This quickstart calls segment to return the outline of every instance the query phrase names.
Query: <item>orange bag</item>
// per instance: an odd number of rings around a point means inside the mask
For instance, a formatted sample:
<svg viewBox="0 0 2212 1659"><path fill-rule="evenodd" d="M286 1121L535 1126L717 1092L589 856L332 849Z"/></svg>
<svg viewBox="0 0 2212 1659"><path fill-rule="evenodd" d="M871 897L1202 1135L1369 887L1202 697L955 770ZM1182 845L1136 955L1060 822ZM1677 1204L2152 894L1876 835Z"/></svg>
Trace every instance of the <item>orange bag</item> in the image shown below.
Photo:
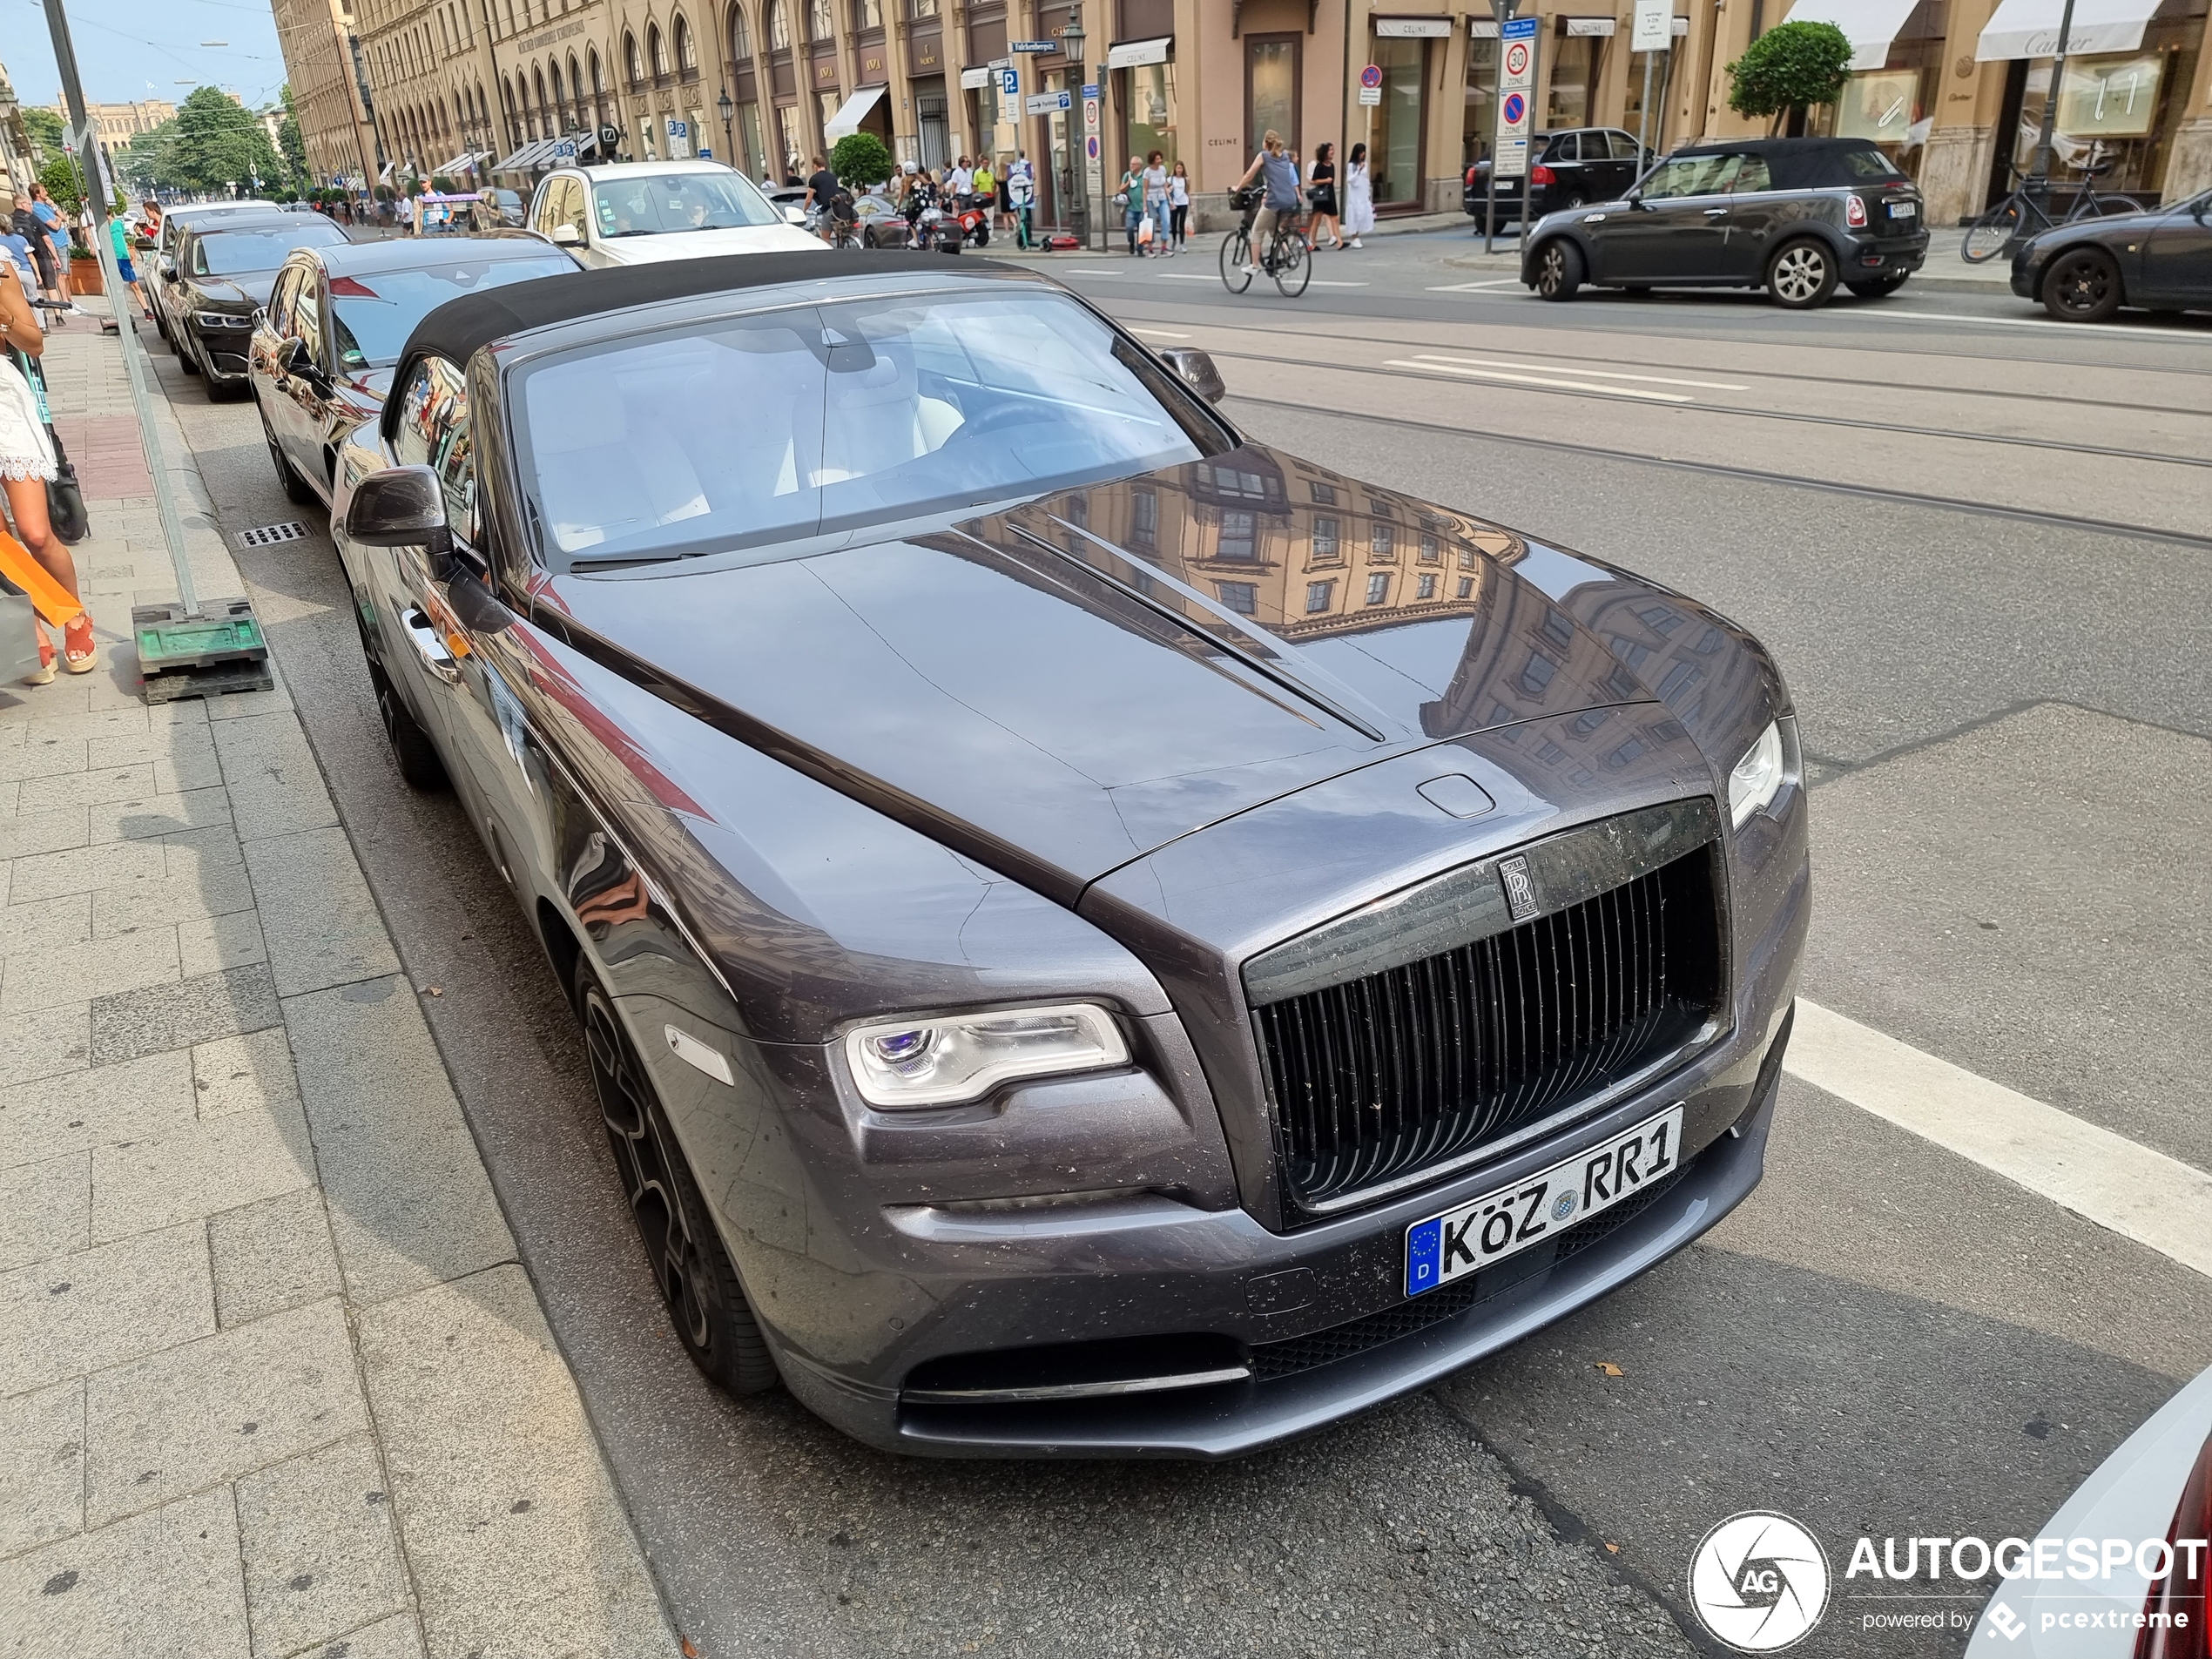
<svg viewBox="0 0 2212 1659"><path fill-rule="evenodd" d="M6 530L0 530L0 574L30 597L39 614L51 626L66 626L84 610L80 601L71 597Z"/></svg>

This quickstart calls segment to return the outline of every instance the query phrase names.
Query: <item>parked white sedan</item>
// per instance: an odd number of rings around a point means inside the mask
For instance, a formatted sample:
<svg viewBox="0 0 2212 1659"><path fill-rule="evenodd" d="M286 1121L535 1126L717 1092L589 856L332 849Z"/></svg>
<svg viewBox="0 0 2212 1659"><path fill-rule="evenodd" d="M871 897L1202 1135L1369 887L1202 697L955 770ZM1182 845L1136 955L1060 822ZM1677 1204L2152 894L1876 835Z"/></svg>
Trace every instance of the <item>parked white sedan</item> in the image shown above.
<svg viewBox="0 0 2212 1659"><path fill-rule="evenodd" d="M711 161L687 160L564 167L548 174L536 187L527 221L529 226L593 266L628 266L700 256L826 248L821 241L795 226L741 172Z"/></svg>

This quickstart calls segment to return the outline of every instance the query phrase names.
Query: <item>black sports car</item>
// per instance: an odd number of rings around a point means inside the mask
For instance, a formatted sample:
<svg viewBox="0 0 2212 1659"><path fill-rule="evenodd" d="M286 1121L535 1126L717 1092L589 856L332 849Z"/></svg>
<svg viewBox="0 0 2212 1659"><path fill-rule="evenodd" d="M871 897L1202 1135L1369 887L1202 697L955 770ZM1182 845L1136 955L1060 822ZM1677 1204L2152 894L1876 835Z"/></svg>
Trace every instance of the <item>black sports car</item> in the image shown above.
<svg viewBox="0 0 2212 1659"><path fill-rule="evenodd" d="M1793 309L1824 304L1839 284L1865 299L1892 293L1924 262L1929 240L1919 186L1871 142L1844 138L1777 138L1707 143L1676 151L1620 199L1551 214L1531 227L1521 280L1548 300L1568 300L1584 283L1640 291L1659 287L1764 287L1776 304Z"/></svg>
<svg viewBox="0 0 2212 1659"><path fill-rule="evenodd" d="M350 240L341 228L319 215L272 214L263 217L223 219L185 230L173 263L162 266L172 344L186 373L202 374L210 398L246 395L249 345L256 314L267 300L276 272L293 249L339 246Z"/></svg>
<svg viewBox="0 0 2212 1659"><path fill-rule="evenodd" d="M502 232L310 246L293 252L276 274L250 341L248 373L273 465L289 498L301 503L328 500L339 448L354 430L380 413L401 348L422 316L454 297L580 269L578 260L533 233Z"/></svg>
<svg viewBox="0 0 2212 1659"><path fill-rule="evenodd" d="M2212 191L2141 213L2078 221L2040 233L2023 243L2014 254L2010 283L2016 295L2042 302L2050 314L2061 320L2094 322L2107 320L2123 307L2161 311L2212 308Z"/></svg>
<svg viewBox="0 0 2212 1659"><path fill-rule="evenodd" d="M824 1417L880 1447L940 1454L1233 1455L1432 1382L1608 1291L1712 1226L1758 1180L1810 907L1804 796L1788 692L1767 654L1724 617L1617 569L1245 441L1210 405L1221 383L1201 353L1153 353L1049 280L1025 269L890 253L834 270L806 253L691 260L546 279L441 307L408 342L382 420L344 448L335 519L373 681L401 772L418 785L449 778L576 1005L616 1161L675 1326L705 1372L736 1391L783 1383Z"/></svg>

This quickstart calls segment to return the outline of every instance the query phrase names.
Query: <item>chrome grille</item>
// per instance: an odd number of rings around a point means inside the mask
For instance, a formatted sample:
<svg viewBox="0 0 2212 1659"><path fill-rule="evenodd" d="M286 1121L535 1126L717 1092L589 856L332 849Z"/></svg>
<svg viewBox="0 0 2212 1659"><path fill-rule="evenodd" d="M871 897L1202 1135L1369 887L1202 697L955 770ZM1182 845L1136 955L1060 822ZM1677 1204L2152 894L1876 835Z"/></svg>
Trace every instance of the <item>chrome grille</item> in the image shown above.
<svg viewBox="0 0 2212 1659"><path fill-rule="evenodd" d="M1703 844L1665 863L1527 921L1420 958L1261 1006L1253 1014L1273 1105L1278 1157L1291 1199L1309 1213L1350 1208L1366 1190L1398 1187L1602 1094L1681 1049L1719 1007L1722 981L1713 847Z"/></svg>

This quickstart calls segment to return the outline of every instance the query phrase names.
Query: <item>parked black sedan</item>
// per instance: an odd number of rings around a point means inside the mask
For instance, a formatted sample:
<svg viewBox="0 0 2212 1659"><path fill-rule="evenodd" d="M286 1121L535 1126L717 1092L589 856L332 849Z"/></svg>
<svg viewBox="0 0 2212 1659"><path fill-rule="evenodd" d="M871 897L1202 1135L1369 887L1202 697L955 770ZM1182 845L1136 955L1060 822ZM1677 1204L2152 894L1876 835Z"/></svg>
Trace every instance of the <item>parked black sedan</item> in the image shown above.
<svg viewBox="0 0 2212 1659"><path fill-rule="evenodd" d="M1658 287L1763 287L1778 306L1804 309L1825 303L1839 284L1866 299L1892 293L1924 262L1929 239L1920 192L1871 142L1837 138L1721 141L1677 150L1620 199L1550 215L1531 228L1521 279L1546 300L1568 300L1585 282L1638 291Z"/></svg>
<svg viewBox="0 0 2212 1659"><path fill-rule="evenodd" d="M430 313L405 348L385 415L341 454L336 532L383 718L408 779L449 779L576 1007L618 1172L676 1330L707 1374L738 1392L774 1383L877 1447L938 1454L1228 1456L1297 1434L1433 1380L1605 1293L1711 1227L1758 1180L1809 912L1805 800L1787 690L1757 642L1713 610L1619 570L1244 440L1210 404L1221 382L1201 353L1154 352L1035 271L891 252L842 266L800 253L658 263L520 284Z"/></svg>
<svg viewBox="0 0 2212 1659"><path fill-rule="evenodd" d="M2097 322L2107 320L2123 307L2162 311L2212 308L2212 191L2149 212L2078 221L2029 238L2015 253L2011 276L2012 291L2023 298L2040 300L2051 315L2066 321Z"/></svg>
<svg viewBox="0 0 2212 1659"><path fill-rule="evenodd" d="M516 231L309 246L293 253L275 276L250 341L249 375L274 468L290 499L302 503L329 499L339 448L358 427L379 415L403 345L422 316L453 298L542 277L571 273L582 267L575 257L534 234Z"/></svg>
<svg viewBox="0 0 2212 1659"><path fill-rule="evenodd" d="M1495 228L1521 219L1524 185L1534 212L1538 215L1622 198L1656 159L1656 152L1640 147L1635 136L1622 130L1591 127L1534 136L1527 178L1501 177L1497 182ZM1463 209L1480 224L1490 208L1489 179L1492 162L1486 158L1467 169L1463 179Z"/></svg>
<svg viewBox="0 0 2212 1659"><path fill-rule="evenodd" d="M185 231L173 264L162 268L173 346L186 373L202 374L210 398L247 395L247 350L257 312L266 302L276 272L293 249L343 246L349 239L341 228L319 215L273 214L265 217L223 219Z"/></svg>

